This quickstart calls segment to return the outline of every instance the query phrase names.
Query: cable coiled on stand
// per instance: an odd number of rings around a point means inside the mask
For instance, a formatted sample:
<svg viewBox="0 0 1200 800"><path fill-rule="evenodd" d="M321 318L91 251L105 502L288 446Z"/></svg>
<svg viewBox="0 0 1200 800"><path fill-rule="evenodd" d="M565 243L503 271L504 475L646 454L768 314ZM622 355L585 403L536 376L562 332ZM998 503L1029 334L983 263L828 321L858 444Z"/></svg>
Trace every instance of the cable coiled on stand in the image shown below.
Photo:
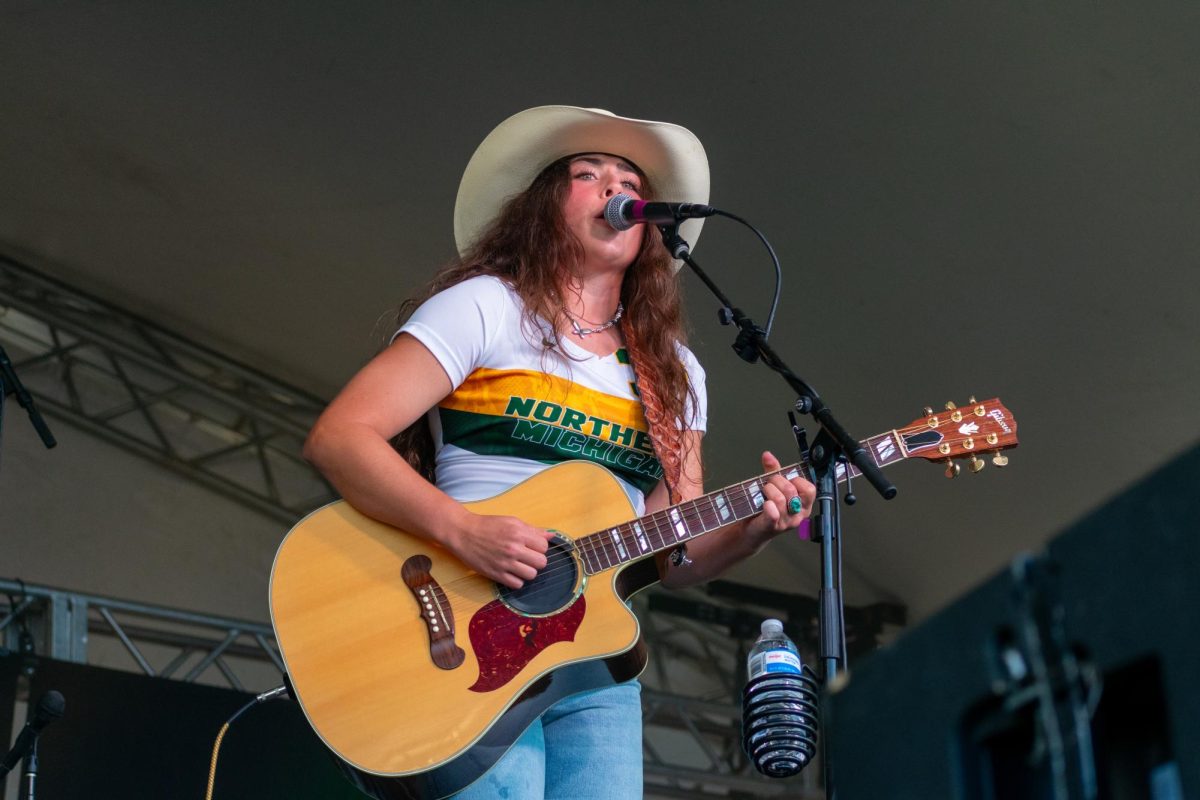
<svg viewBox="0 0 1200 800"><path fill-rule="evenodd" d="M800 675L785 673L766 673L748 682L743 692L743 749L757 770L768 777L785 778L799 773L815 756L817 747L819 698L816 674L805 664Z"/></svg>

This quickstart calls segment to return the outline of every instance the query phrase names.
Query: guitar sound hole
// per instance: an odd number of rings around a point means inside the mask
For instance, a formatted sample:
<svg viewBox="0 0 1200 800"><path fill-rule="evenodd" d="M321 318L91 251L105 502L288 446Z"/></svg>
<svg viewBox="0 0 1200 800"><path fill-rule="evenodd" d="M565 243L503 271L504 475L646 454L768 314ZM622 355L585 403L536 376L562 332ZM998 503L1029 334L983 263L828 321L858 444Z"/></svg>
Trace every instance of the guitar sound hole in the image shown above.
<svg viewBox="0 0 1200 800"><path fill-rule="evenodd" d="M526 581L519 590L500 585L500 599L510 607L522 613L539 615L552 613L567 605L574 598L578 572L570 541L560 535L550 542L547 551L547 564L532 581Z"/></svg>

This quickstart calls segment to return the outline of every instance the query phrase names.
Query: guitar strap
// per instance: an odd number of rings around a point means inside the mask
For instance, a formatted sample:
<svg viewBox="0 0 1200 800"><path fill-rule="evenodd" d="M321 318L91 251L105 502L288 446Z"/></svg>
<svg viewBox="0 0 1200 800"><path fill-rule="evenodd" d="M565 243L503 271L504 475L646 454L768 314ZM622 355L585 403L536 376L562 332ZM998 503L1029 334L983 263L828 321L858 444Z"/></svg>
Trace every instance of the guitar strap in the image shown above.
<svg viewBox="0 0 1200 800"><path fill-rule="evenodd" d="M682 470L682 436L679 426L672 420L667 420L652 377L645 369L641 353L641 343L633 333L632 326L622 323L622 331L634 373L638 396L642 403L652 445L663 470L671 505L678 504L682 499L678 491Z"/></svg>

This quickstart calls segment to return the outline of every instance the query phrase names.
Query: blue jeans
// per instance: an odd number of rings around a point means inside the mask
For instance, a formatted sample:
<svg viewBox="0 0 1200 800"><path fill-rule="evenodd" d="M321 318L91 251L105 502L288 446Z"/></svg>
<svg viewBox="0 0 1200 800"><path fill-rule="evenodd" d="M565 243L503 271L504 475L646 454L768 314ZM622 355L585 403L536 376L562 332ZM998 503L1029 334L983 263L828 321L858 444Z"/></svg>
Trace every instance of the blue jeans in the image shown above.
<svg viewBox="0 0 1200 800"><path fill-rule="evenodd" d="M640 709L640 684L635 680L615 686L566 698L551 706L483 777L455 796L454 800L634 800L642 796L642 725Z"/></svg>

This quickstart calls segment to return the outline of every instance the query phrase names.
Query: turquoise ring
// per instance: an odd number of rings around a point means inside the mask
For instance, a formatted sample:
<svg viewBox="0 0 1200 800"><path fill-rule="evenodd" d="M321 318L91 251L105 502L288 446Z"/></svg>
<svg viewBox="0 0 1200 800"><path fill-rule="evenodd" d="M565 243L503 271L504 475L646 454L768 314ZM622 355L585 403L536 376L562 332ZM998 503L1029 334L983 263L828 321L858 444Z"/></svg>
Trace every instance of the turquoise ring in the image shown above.
<svg viewBox="0 0 1200 800"><path fill-rule="evenodd" d="M803 507L802 501L799 496L793 496L788 503L788 512L793 515L798 514L802 511Z"/></svg>

